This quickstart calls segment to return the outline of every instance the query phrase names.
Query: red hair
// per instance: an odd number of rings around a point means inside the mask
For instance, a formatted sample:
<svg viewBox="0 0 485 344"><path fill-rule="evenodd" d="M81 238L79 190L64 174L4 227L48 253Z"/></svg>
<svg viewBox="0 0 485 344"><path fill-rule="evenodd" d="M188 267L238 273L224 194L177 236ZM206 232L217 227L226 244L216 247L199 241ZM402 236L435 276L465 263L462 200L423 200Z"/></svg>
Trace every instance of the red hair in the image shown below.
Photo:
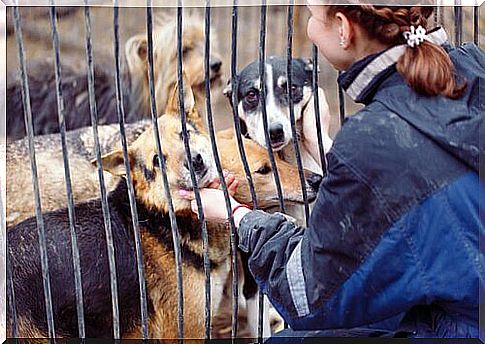
<svg viewBox="0 0 485 344"><path fill-rule="evenodd" d="M440 95L455 99L461 96L466 87L466 82L458 84L455 78L454 66L446 51L442 47L427 41L413 48L408 47L405 52L399 59L396 66L397 70L414 90L421 94L432 96ZM344 6L329 6L328 14L329 18L339 12L343 13L350 21L356 24L368 34L369 38L375 39L384 44L392 46L406 43L403 33L410 30L410 26L427 28L427 22L433 11L433 6L394 6L390 7L366 5L348 5Z"/></svg>

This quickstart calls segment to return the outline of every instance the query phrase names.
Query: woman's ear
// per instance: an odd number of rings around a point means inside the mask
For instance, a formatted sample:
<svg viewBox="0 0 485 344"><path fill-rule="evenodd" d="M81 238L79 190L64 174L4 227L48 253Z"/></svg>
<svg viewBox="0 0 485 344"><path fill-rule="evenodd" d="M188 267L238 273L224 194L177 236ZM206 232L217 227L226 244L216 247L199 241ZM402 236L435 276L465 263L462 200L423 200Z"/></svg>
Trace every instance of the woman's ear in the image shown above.
<svg viewBox="0 0 485 344"><path fill-rule="evenodd" d="M335 15L335 19L336 19L338 25L339 35L340 40L339 44L342 49L347 50L351 46L352 40L354 36L353 28L352 24L346 15L341 12L337 12Z"/></svg>

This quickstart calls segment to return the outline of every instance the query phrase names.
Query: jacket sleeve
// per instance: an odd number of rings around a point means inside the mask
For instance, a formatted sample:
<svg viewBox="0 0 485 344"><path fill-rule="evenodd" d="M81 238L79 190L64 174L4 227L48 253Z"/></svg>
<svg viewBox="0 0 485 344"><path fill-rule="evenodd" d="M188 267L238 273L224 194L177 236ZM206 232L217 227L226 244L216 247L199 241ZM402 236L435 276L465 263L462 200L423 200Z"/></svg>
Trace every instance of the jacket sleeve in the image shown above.
<svg viewBox="0 0 485 344"><path fill-rule="evenodd" d="M321 185L316 203L311 216L309 228L305 229L297 226L280 214L268 214L258 210L248 213L242 220L238 229L240 249L250 253L249 267L259 286L293 329L319 329L356 326L378 322L405 311L409 304L405 300L390 311L387 288L393 288L403 272L407 276L419 273L412 267L399 261L399 251L405 256L408 248L405 241L397 237L391 238L379 254L377 261L370 259L385 232L391 227L392 221L387 204L379 194L351 165L342 161L333 149L327 156L331 169ZM386 263L397 259L395 266L406 266L406 271L388 269ZM384 264L382 268L373 268L365 266L370 260L372 264Z"/></svg>

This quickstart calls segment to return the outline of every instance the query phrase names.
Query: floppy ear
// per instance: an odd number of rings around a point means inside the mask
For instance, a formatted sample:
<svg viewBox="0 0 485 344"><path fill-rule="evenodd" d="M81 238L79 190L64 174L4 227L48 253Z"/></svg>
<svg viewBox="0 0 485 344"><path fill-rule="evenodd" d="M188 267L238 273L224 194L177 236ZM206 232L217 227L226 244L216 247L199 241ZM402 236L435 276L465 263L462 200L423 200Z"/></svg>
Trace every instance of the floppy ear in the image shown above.
<svg viewBox="0 0 485 344"><path fill-rule="evenodd" d="M313 59L309 58L304 58L306 59L298 59L301 60L303 62L305 71L309 72L313 72L314 68L315 67L313 63ZM317 66L317 71L319 74L320 70L320 69L318 65Z"/></svg>
<svg viewBox="0 0 485 344"><path fill-rule="evenodd" d="M116 176L126 176L126 172L122 150L118 149L106 154L101 157L103 170L107 171ZM90 163L96 166L98 161L94 158ZM129 153L130 161L131 159L131 154Z"/></svg>
<svg viewBox="0 0 485 344"><path fill-rule="evenodd" d="M232 96L232 83L230 79L229 79L226 86L223 90L223 94L231 100Z"/></svg>
<svg viewBox="0 0 485 344"><path fill-rule="evenodd" d="M195 108L195 98L188 79L186 74L187 73L183 72L183 83L184 105L184 109L186 114L188 118L195 119L199 119L200 117ZM177 116L179 115L179 88L177 83L171 93L171 96L168 102L166 110L166 114L169 114ZM195 116L197 118L191 118Z"/></svg>
<svg viewBox="0 0 485 344"><path fill-rule="evenodd" d="M142 75L146 73L147 65L147 41L145 35L138 35L130 38L125 45L125 53L128 69L129 75L136 79L136 76Z"/></svg>

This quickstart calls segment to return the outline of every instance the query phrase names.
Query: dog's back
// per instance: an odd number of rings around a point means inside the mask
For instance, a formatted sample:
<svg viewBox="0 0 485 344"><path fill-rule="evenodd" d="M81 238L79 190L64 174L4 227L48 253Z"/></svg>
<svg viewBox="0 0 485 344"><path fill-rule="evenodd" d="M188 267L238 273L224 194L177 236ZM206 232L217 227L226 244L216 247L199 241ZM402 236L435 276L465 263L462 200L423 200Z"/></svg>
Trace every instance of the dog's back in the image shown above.
<svg viewBox="0 0 485 344"><path fill-rule="evenodd" d="M59 132L56 87L54 67L46 63L42 63L31 68L36 72L29 76L29 86L30 100L34 130L34 135L41 135ZM80 74L73 71L66 66L62 66L62 93L64 101L64 111L67 131L91 125L89 96L88 91L88 78L87 73ZM95 95L97 111L99 120L98 124L110 124L118 121L115 89L113 85L113 77L102 68L96 68L95 73ZM21 93L21 82L16 82L7 87L7 137L14 140L24 137L26 133L24 117L24 110ZM128 122L135 120L135 115L129 112L128 103L125 96L124 107Z"/></svg>
<svg viewBox="0 0 485 344"><path fill-rule="evenodd" d="M110 284L110 274L104 224L100 199L76 205L76 230L80 255L82 283L87 338L113 338L112 306ZM36 219L31 218L9 229L7 234L9 243L8 262L11 267L17 315L18 333L19 337L32 337L47 336L47 326L39 244ZM49 273L56 333L61 336L70 337L78 337L74 275L68 217L66 208L43 214L49 269ZM125 218L115 206L111 205L110 210L117 274L121 332L127 332L137 325L140 312L137 274L134 243L129 227L125 222ZM112 205L116 200L116 196L111 198ZM9 330L11 331L11 318Z"/></svg>

